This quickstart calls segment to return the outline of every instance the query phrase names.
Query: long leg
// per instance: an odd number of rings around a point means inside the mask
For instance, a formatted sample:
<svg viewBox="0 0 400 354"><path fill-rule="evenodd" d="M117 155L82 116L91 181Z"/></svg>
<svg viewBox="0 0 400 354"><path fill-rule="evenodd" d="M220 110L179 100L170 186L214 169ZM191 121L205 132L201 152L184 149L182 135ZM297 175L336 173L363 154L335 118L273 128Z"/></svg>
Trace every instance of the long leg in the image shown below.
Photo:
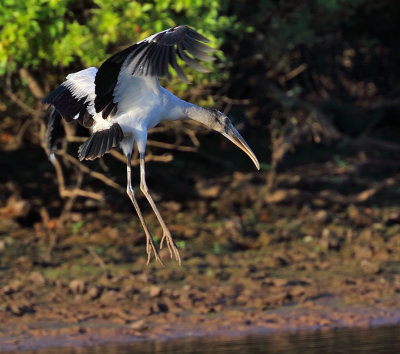
<svg viewBox="0 0 400 354"><path fill-rule="evenodd" d="M131 153L127 157L127 193L131 200L139 217L141 223L145 232L146 236L146 249L148 257L147 264L149 264L151 256L151 252L153 252L156 260L163 264L161 259L155 246L154 241L150 232L146 224L138 204L135 198L134 191L132 187L131 180Z"/></svg>
<svg viewBox="0 0 400 354"><path fill-rule="evenodd" d="M145 174L145 162L144 153L140 153L140 188L143 193L146 197L154 212L162 228L163 232L163 236L160 244L160 248L162 248L164 240L165 240L169 250L172 259L175 255L175 258L181 265L181 259L179 251L173 239L171 234L155 204L150 194L146 183Z"/></svg>

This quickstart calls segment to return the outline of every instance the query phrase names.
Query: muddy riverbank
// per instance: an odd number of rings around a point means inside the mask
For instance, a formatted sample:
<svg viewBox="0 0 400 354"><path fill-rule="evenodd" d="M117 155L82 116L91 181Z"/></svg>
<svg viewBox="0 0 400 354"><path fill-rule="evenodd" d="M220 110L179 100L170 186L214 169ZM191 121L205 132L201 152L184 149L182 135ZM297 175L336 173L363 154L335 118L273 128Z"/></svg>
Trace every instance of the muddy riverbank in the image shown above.
<svg viewBox="0 0 400 354"><path fill-rule="evenodd" d="M279 175L277 192L266 195L264 186L267 173L233 173L230 177L205 178L185 184L191 193L169 193L177 199L162 198L158 204L180 247L183 260L182 266L170 260L167 249L160 251L166 267L152 262L146 267L145 240L141 227L124 196L110 195L108 206L78 200L64 229L55 231L56 220L42 211L36 212L42 216L30 224L26 220L35 208L35 203L8 192L7 186L3 187L4 198L1 210L0 275L0 350L48 346L82 345L193 336L231 335L264 331L311 329L350 326L368 326L400 323L400 214L398 206L399 183L393 176L377 179L357 176L350 159L345 167L331 163L309 164ZM144 206L145 216L156 236L161 232L150 209Z"/></svg>

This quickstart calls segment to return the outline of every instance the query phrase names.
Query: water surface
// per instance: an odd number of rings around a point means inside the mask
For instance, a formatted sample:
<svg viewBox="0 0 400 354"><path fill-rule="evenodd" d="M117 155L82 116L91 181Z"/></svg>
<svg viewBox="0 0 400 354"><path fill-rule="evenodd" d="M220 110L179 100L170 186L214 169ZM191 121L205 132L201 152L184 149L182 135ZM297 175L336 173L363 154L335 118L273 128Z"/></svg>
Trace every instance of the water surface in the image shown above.
<svg viewBox="0 0 400 354"><path fill-rule="evenodd" d="M341 353L389 354L400 353L400 326L384 327L368 329L341 329L311 332L281 333L243 337L239 338L187 339L164 341L147 342L118 346L110 346L46 349L19 352L26 354L48 354L52 353L63 354L98 354L103 353L107 354L116 353L120 354L141 353L184 354L211 353L215 354L270 353L316 354L322 353L326 354Z"/></svg>

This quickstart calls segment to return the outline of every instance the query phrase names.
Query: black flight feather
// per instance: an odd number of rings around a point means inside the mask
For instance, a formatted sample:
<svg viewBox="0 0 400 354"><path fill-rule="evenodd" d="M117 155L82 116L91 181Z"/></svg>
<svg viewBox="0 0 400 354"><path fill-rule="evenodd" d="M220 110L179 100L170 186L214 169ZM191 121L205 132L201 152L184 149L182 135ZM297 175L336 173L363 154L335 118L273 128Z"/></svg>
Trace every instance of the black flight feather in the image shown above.
<svg viewBox="0 0 400 354"><path fill-rule="evenodd" d="M189 57L184 51L182 47L178 47L178 56L183 60L191 67L196 70L200 72L206 73L210 71L209 70L201 66L196 60Z"/></svg>
<svg viewBox="0 0 400 354"><path fill-rule="evenodd" d="M94 122L94 120L92 116L87 110L87 108L84 108L79 114L78 118L76 119L78 122L78 123L87 128L89 128L93 126Z"/></svg>
<svg viewBox="0 0 400 354"><path fill-rule="evenodd" d="M200 50L200 47L196 44L200 42L198 42L188 38L183 41L183 47L194 57L201 60L206 61L211 61L215 60L215 57L213 57Z"/></svg>
<svg viewBox="0 0 400 354"><path fill-rule="evenodd" d="M190 82L181 68L178 64L176 58L176 54L175 50L170 50L169 61L171 65L175 70L178 75L179 78L186 83L188 83Z"/></svg>
<svg viewBox="0 0 400 354"><path fill-rule="evenodd" d="M53 154L56 150L57 141L64 137L65 133L61 123L62 117L60 113L56 110L54 106L50 106L49 110L50 112L49 118L45 135L45 141L48 151L49 149L49 154Z"/></svg>
<svg viewBox="0 0 400 354"><path fill-rule="evenodd" d="M87 103L85 103L87 96L81 97L74 97L72 93L68 87L63 84L61 84L46 97L41 101L46 104L52 104L67 122L69 122L78 114L83 110L87 110Z"/></svg>
<svg viewBox="0 0 400 354"><path fill-rule="evenodd" d="M209 43L209 40L205 37L194 30L190 28L188 28L188 32L190 37L202 42L207 43Z"/></svg>

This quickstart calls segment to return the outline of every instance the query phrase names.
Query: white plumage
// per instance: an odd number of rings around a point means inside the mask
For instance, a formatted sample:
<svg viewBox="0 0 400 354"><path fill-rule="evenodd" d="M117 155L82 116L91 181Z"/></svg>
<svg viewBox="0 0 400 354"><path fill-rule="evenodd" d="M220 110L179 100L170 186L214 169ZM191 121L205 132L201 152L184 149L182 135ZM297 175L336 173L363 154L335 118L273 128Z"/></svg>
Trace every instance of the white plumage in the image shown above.
<svg viewBox="0 0 400 354"><path fill-rule="evenodd" d="M48 123L48 143L50 151L54 151L57 132L55 127L62 116L67 122L75 120L92 130L92 135L79 149L79 159L93 159L101 156L110 151L111 148L119 146L127 158L127 192L136 210L146 234L148 262L153 251L157 260L161 262L151 234L147 227L135 197L131 182L131 156L134 142L136 142L140 158L140 188L149 202L163 230L160 248L166 242L172 256L181 262L179 252L168 229L151 197L146 184L144 160L148 130L154 127L163 120L194 119L219 132L232 141L250 157L259 169L259 164L254 154L226 116L220 112L212 109L205 109L182 100L159 85L158 76L169 76L170 65L184 81L188 80L176 60L177 55L190 66L202 72L208 72L196 60L214 60L207 54L215 51L201 42L209 42L205 37L186 26L179 26L155 34L107 59L98 70L93 67L68 75L67 80L45 98L44 102L56 107Z"/></svg>

